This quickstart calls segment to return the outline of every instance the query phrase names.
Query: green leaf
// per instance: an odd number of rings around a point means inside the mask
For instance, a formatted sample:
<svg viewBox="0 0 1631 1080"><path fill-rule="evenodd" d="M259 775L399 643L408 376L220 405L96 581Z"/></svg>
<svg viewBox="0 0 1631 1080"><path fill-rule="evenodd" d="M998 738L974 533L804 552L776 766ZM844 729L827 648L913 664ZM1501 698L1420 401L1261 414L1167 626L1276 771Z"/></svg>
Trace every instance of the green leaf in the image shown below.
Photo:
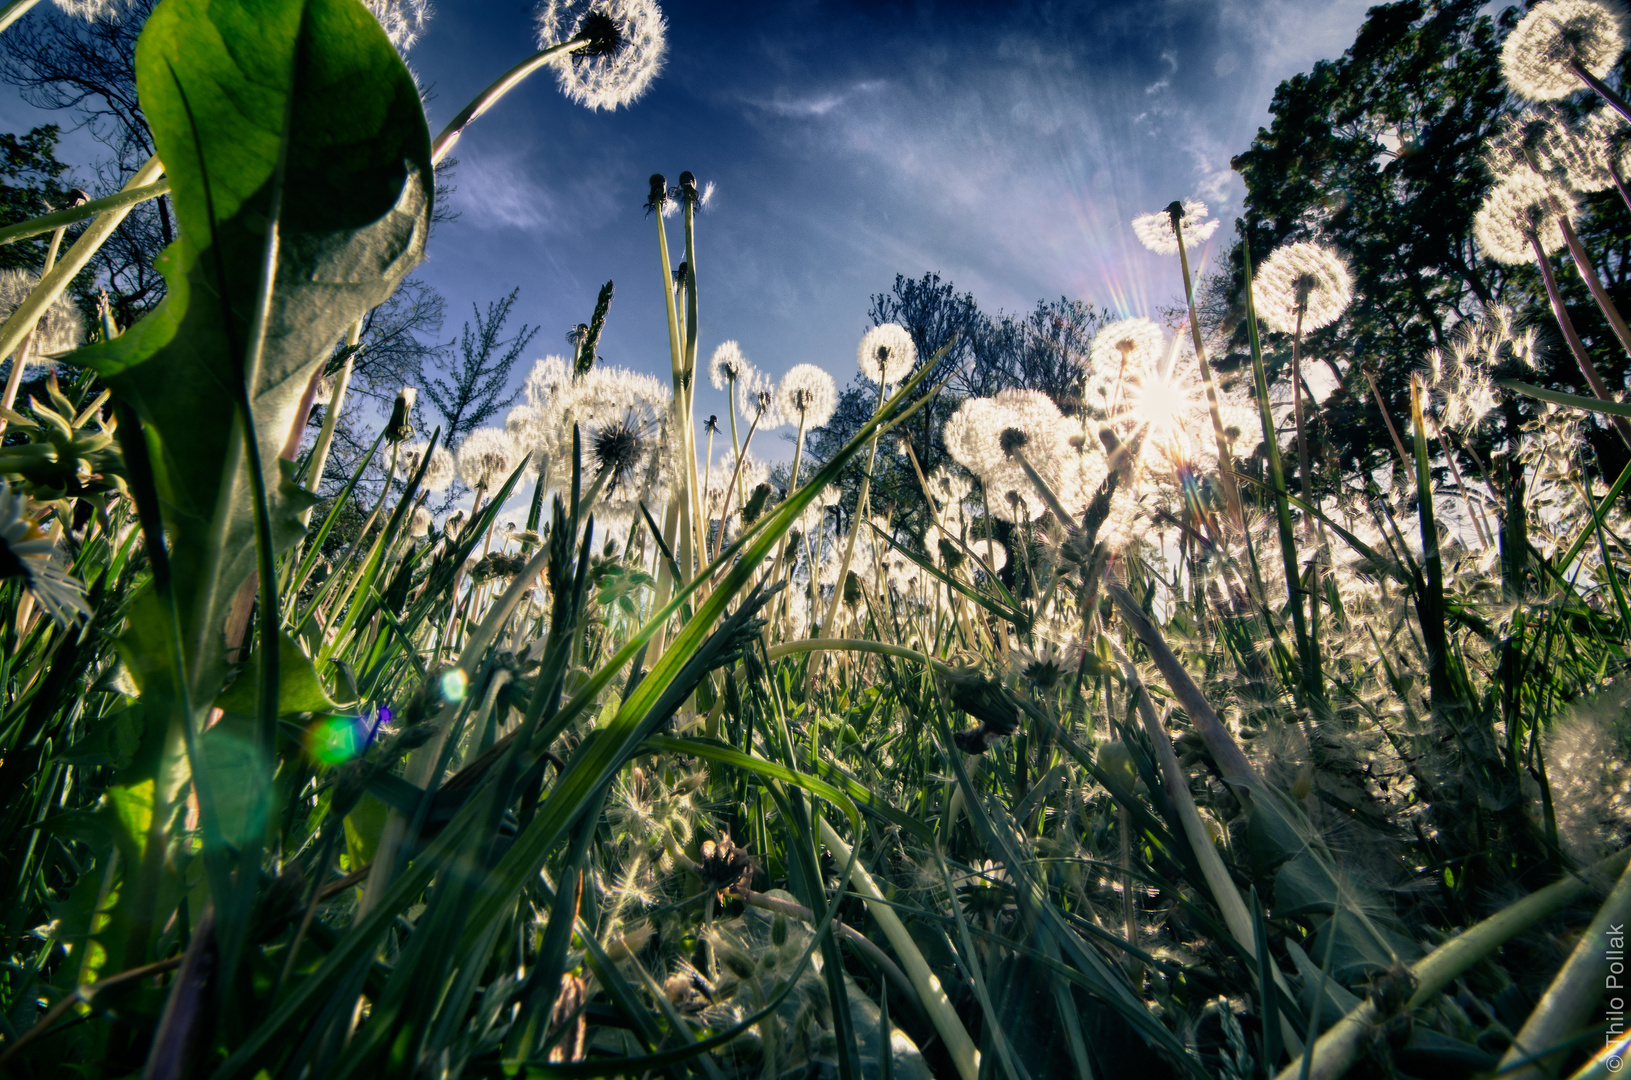
<svg viewBox="0 0 1631 1080"><path fill-rule="evenodd" d="M1496 384L1522 395L1560 405L1616 416L1631 417L1631 403L1611 401L1548 390L1512 379L1498 379Z"/></svg>
<svg viewBox="0 0 1631 1080"><path fill-rule="evenodd" d="M280 634L278 666L279 714L283 716L304 713L326 713L336 708L312 662L296 642L286 634ZM243 667L240 675L214 703L225 712L251 716L255 714L260 670L257 651Z"/></svg>
<svg viewBox="0 0 1631 1080"><path fill-rule="evenodd" d="M248 388L270 503L273 547L283 551L304 535L300 515L314 500L291 480L291 465L279 457L305 385L351 322L386 299L423 255L433 190L428 133L413 80L377 22L357 0L249 0L228 5L199 0L165 0L148 20L135 54L139 96L171 184L180 237L158 260L170 290L161 305L120 337L73 354L73 361L93 368L140 415L169 542L182 641L195 702L212 700L225 674L222 625L235 593L256 567L251 485L233 403L253 320L270 222L276 215L280 244L263 352Z"/></svg>

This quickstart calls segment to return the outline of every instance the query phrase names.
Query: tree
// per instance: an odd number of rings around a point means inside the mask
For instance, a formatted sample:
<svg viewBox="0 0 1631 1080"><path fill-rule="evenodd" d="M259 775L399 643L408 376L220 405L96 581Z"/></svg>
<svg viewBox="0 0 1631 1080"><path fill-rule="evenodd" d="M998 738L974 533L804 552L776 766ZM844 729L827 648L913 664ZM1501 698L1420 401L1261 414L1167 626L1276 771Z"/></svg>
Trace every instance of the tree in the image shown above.
<svg viewBox="0 0 1631 1080"><path fill-rule="evenodd" d="M886 514L897 527L918 537L932 520L918 478L900 440L910 437L914 454L925 475L953 463L941 437L946 420L967 396L988 396L1007 388L1037 389L1049 394L1065 412L1079 412L1088 346L1103 317L1091 304L1077 300L1040 301L1027 315L984 315L971 293L959 293L936 272L914 280L898 274L890 292L873 295L869 315L874 325L895 321L911 333L922 364L946 346L931 375L916 393L929 399L906 429L880 443L872 475L872 512ZM868 421L877 403L877 387L858 376L841 395L837 410L827 425L808 434L807 453L812 462L826 461ZM866 462L858 456L840 475L842 514L853 515ZM1007 524L998 524L999 538L1007 536Z"/></svg>
<svg viewBox="0 0 1631 1080"><path fill-rule="evenodd" d="M134 46L156 0L132 0L116 13L87 22L43 6L10 28L0 40L0 80L18 88L26 103L43 110L70 110L75 118L74 130L86 130L109 151L109 157L86 166L91 175L85 184L95 197L116 192L154 152L152 138L135 89ZM86 285L77 290L87 316L94 316L96 286L106 287L116 323L128 326L154 307L165 295L166 285L155 267L161 250L175 238L168 196L138 204L92 260Z"/></svg>
<svg viewBox="0 0 1631 1080"><path fill-rule="evenodd" d="M15 222L38 216L66 206L70 200L69 167L55 157L60 131L55 124L30 129L25 135L0 134L0 221ZM49 238L48 234L0 247L0 268L38 271L42 266Z"/></svg>
<svg viewBox="0 0 1631 1080"><path fill-rule="evenodd" d="M1484 162L1485 145L1502 121L1522 108L1505 89L1498 61L1501 42L1519 15L1513 8L1492 19L1477 0L1406 0L1372 9L1351 48L1337 61L1325 61L1279 85L1271 106L1273 121L1233 163L1247 185L1243 230L1256 266L1282 243L1306 239L1334 245L1346 256L1354 275L1354 301L1343 320L1305 338L1305 355L1330 365L1343 382L1321 408L1317 441L1328 453L1326 470L1314 480L1328 490L1340 475L1391 463L1397 457L1366 374L1371 373L1396 425L1409 412L1409 376L1424 364L1430 349L1447 344L1457 324L1493 302L1537 319L1547 346L1539 382L1585 392L1552 322L1535 267L1505 267L1483 256L1472 236L1472 220L1494 180ZM1585 197L1579 230L1616 300L1626 295L1624 270L1631 219L1616 193ZM1241 375L1246 365L1241 251L1237 239L1224 272L1202 286L1202 309L1227 332L1233 354L1218 358L1220 371ZM1611 384L1624 383L1626 360L1566 258L1553 264L1573 318ZM1523 413L1515 406L1506 409L1504 428L1486 433L1479 451L1495 451L1515 435ZM1626 453L1605 427L1592 438L1599 455L1618 469ZM1265 342L1268 363L1278 373L1289 361L1289 339L1270 334Z"/></svg>
<svg viewBox="0 0 1631 1080"><path fill-rule="evenodd" d="M447 379L426 376L423 393L442 417L443 443L450 448L456 447L464 437L516 401L519 391L504 393L512 368L539 330L524 323L509 339L501 336L519 292L519 286L506 297L488 303L485 315L473 304L474 324L465 322L458 343L459 356L433 360L434 366L449 373Z"/></svg>

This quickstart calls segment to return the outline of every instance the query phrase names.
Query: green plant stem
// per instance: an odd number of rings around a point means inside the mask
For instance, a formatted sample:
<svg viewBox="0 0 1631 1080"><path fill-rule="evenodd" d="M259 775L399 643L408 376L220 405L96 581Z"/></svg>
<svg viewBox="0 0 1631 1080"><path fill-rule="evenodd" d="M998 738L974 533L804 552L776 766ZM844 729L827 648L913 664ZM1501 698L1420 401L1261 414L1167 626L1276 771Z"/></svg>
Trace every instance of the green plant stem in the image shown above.
<svg viewBox="0 0 1631 1080"><path fill-rule="evenodd" d="M1233 469L1232 454L1221 418L1220 404L1215 382L1206 355L1198 317L1192 278L1179 213L1172 213L1172 221L1175 235L1177 239L1180 264L1185 290L1193 346L1206 390L1210 415L1212 420L1226 505L1235 526L1243 533L1245 529L1243 507Z"/></svg>
<svg viewBox="0 0 1631 1080"><path fill-rule="evenodd" d="M1601 997L1610 968L1610 935L1623 936L1623 925L1631 916L1631 870L1622 872L1612 891L1521 1029L1499 1066L1505 1080L1536 1080L1557 1074L1563 1054L1547 1052L1587 1026Z"/></svg>
<svg viewBox="0 0 1631 1080"><path fill-rule="evenodd" d="M1284 574L1302 669L1302 691L1313 700L1323 700L1323 695L1306 622L1300 578L1296 570L1298 560L1284 474L1271 407L1253 296L1251 259L1248 242L1240 244L1245 282L1246 318L1264 442L1275 501Z"/></svg>
<svg viewBox="0 0 1631 1080"><path fill-rule="evenodd" d="M41 0L12 0L4 8L0 8L0 32L2 32L33 8Z"/></svg>
<svg viewBox="0 0 1631 1080"><path fill-rule="evenodd" d="M980 1055L967 1031L953 1009L937 976L932 972L913 939L860 861L853 858L851 849L820 816L816 815L821 841L832 853L835 861L852 866L850 880L856 891L864 896L868 910L881 927L900 960L962 1080L978 1080Z"/></svg>
<svg viewBox="0 0 1631 1080"><path fill-rule="evenodd" d="M856 539L862 522L869 518L868 504L871 479L876 459L877 440L875 436L868 448L868 462L858 493L855 513L847 539L844 554L836 580L836 585L820 627L820 633L824 636L832 633L832 623L843 594L846 577L852 563ZM874 418L883 407L885 384L880 382Z"/></svg>
<svg viewBox="0 0 1631 1080"><path fill-rule="evenodd" d="M9 409L14 407L22 376L28 364L37 330L37 326L30 329L14 357L3 394L0 394L0 408ZM55 229L43 263L42 277L50 272L56 262L60 245L66 230L65 226ZM5 432L8 422L6 417L0 416L0 435Z"/></svg>
<svg viewBox="0 0 1631 1080"><path fill-rule="evenodd" d="M431 160L433 165L439 164L447 155L460 137L464 128L483 114L507 93L536 70L562 57L567 56L582 43L582 38L575 38L546 48L517 64L487 87L484 91L464 107L445 127L433 142Z"/></svg>
<svg viewBox="0 0 1631 1080"><path fill-rule="evenodd" d="M1602 401L1611 403L1615 401L1580 339L1561 295L1549 258L1541 246L1538 238L1532 234L1529 238L1555 318L1584 378L1595 396ZM1610 413L1613 423L1623 439L1631 447L1631 421L1621 415Z"/></svg>
<svg viewBox="0 0 1631 1080"><path fill-rule="evenodd" d="M345 344L348 354L336 376L332 396L325 409L322 425L313 447L303 476L308 490L319 491L335 430L344 405L353 371L355 352L359 344L365 315L356 321L348 332Z"/></svg>
<svg viewBox="0 0 1631 1080"><path fill-rule="evenodd" d="M32 218L0 229L0 245L6 245L69 226L76 222L110 210L124 208L165 195L170 191L170 181L166 178L141 187L124 189L113 194L81 203L76 206Z"/></svg>
<svg viewBox="0 0 1631 1080"><path fill-rule="evenodd" d="M1425 1004L1465 972L1486 958L1512 938L1597 887L1592 880L1623 873L1631 859L1630 847L1597 863L1584 874L1572 874L1517 901L1444 943L1409 968L1416 987L1403 1008L1407 1012ZM1380 1014L1374 996L1358 1005L1320 1037L1312 1049L1313 1065L1305 1069L1299 1057L1278 1074L1277 1080L1336 1080L1345 1074L1380 1024L1388 1018Z"/></svg>

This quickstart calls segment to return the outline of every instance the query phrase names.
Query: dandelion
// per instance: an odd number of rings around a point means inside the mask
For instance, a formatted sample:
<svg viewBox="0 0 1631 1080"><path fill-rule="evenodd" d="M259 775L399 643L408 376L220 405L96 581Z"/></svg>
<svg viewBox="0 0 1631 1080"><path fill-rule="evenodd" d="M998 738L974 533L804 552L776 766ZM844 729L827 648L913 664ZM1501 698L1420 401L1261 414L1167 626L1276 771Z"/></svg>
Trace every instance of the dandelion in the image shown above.
<svg viewBox="0 0 1631 1080"><path fill-rule="evenodd" d="M598 470L607 476L606 489L608 495L625 489L638 473L640 465L651 450L651 437L656 429L656 425L639 417L633 409L620 417L602 426L590 434L589 448Z"/></svg>
<svg viewBox="0 0 1631 1080"><path fill-rule="evenodd" d="M778 387L776 403L778 411L789 419L796 417L801 427L818 428L826 424L833 414L837 403L837 393L834 379L827 371L813 364L800 364L788 371Z"/></svg>
<svg viewBox="0 0 1631 1080"><path fill-rule="evenodd" d="M777 390L774 381L762 373L754 371L736 383L737 403L744 416L749 417L759 430L770 430L780 426L786 422L777 407Z"/></svg>
<svg viewBox="0 0 1631 1080"><path fill-rule="evenodd" d="M1352 280L1344 260L1333 250L1311 242L1297 242L1277 248L1260 267L1252 285L1257 316L1272 330L1287 334L1319 329L1336 321L1352 300Z"/></svg>
<svg viewBox="0 0 1631 1080"><path fill-rule="evenodd" d="M409 528L410 537L422 538L427 536L434 524L434 519L431 513L422 506L416 506L412 515Z"/></svg>
<svg viewBox="0 0 1631 1080"><path fill-rule="evenodd" d="M1105 413L1113 413L1119 409L1128 381L1140 378L1145 372L1155 370L1160 364L1167 350L1166 335L1160 326L1146 317L1132 317L1105 326L1094 337L1090 350L1091 372L1084 392L1088 402Z"/></svg>
<svg viewBox="0 0 1631 1080"><path fill-rule="evenodd" d="M1542 254L1551 254L1566 243L1560 227L1564 215L1572 217L1575 209L1573 198L1561 185L1531 170L1514 171L1491 190L1474 218L1474 234L1483 250L1496 261L1510 265L1523 265L1536 259L1536 245Z"/></svg>
<svg viewBox="0 0 1631 1080"><path fill-rule="evenodd" d="M1548 776L1560 842L1576 862L1584 866L1631 840L1631 765L1631 732L1628 728L1625 691L1614 691L1577 704L1542 734Z"/></svg>
<svg viewBox="0 0 1631 1080"><path fill-rule="evenodd" d="M420 484L421 489L433 493L443 492L452 484L457 472L456 464L452 454L439 444L430 454L430 459ZM402 474L410 478L417 472L429 445L423 441L403 445L399 451L403 463Z"/></svg>
<svg viewBox="0 0 1631 1080"><path fill-rule="evenodd" d="M863 376L881 387L900 382L912 369L916 362L916 347L909 333L898 324L886 323L874 327L863 336L857 350L858 364Z"/></svg>
<svg viewBox="0 0 1631 1080"><path fill-rule="evenodd" d="M1136 236L1147 249L1161 255L1175 255L1179 253L1178 238L1173 226L1170 207L1156 212L1138 216L1131 223ZM1184 222L1184 247L1191 251L1206 243L1220 226L1220 221L1206 218L1209 212L1205 203L1199 200L1183 200L1180 215Z"/></svg>
<svg viewBox="0 0 1631 1080"><path fill-rule="evenodd" d="M66 626L82 615L87 617L92 613L84 597L84 586L76 579L51 565L55 544L27 514L27 500L6 481L0 479L0 581L15 578L59 624Z"/></svg>
<svg viewBox="0 0 1631 1080"><path fill-rule="evenodd" d="M122 0L54 0L55 6L66 15L82 19L88 23L103 21L117 21L124 13L128 5Z"/></svg>
<svg viewBox="0 0 1631 1080"><path fill-rule="evenodd" d="M653 377L616 367L596 366L554 396L541 423L544 449L555 460L570 460L573 428L578 427L585 455L595 461L597 469L607 469L607 483L597 515L630 518L639 513L638 504L652 492L665 486L671 390Z"/></svg>
<svg viewBox="0 0 1631 1080"><path fill-rule="evenodd" d="M458 476L468 487L484 492L507 477L517 463L520 455L513 441L503 429L494 427L476 429L469 434L459 448L456 458Z"/></svg>
<svg viewBox="0 0 1631 1080"><path fill-rule="evenodd" d="M1537 5L1518 23L1503 45L1500 64L1509 87L1521 97L1538 101L1562 98L1580 89L1587 75L1599 80L1608 73L1625 48L1626 11L1617 0L1549 0Z"/></svg>
<svg viewBox="0 0 1631 1080"><path fill-rule="evenodd" d="M535 20L540 50L571 40L583 43L572 51L570 64L557 65L557 76L562 91L570 100L594 110L614 110L640 98L660 70L664 59L666 23L654 0L546 0L538 9Z"/></svg>
<svg viewBox="0 0 1631 1080"><path fill-rule="evenodd" d="M406 54L422 34L430 19L431 11L428 0L363 0L369 11L380 23L392 45L401 54Z"/></svg>
<svg viewBox="0 0 1631 1080"><path fill-rule="evenodd" d="M31 352L35 356L49 357L77 349L86 337L84 320L68 294L64 293L49 305L36 324ZM0 321L8 318L39 284L39 274L19 269L0 270Z"/></svg>

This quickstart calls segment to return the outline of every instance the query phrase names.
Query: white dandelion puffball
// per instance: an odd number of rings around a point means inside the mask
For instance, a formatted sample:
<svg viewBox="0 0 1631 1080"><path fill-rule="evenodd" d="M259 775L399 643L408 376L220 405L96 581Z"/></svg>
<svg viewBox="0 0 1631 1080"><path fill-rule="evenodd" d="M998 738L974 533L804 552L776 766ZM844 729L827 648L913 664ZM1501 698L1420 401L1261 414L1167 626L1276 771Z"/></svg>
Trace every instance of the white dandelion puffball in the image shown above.
<svg viewBox="0 0 1631 1080"><path fill-rule="evenodd" d="M410 537L419 538L427 536L434 523L433 515L422 506L416 506L412 513L409 531Z"/></svg>
<svg viewBox="0 0 1631 1080"><path fill-rule="evenodd" d="M580 38L583 44L556 66L558 80L563 93L571 100L594 110L612 110L632 103L642 95L663 66L667 23L654 0L544 0L536 14L539 49Z"/></svg>
<svg viewBox="0 0 1631 1080"><path fill-rule="evenodd" d="M456 465L452 454L439 444L432 453L420 484L420 489L434 493L444 492L452 483L456 474ZM409 480L417 473L428 444L424 442L416 442L403 445L400 451L400 470L403 477Z"/></svg>
<svg viewBox="0 0 1631 1080"><path fill-rule="evenodd" d="M1136 375L1159 366L1167 349L1166 334L1158 324L1145 317L1132 317L1109 324L1095 334L1090 350L1090 362L1096 374L1108 370L1113 374Z"/></svg>
<svg viewBox="0 0 1631 1080"><path fill-rule="evenodd" d="M756 421L759 430L772 430L787 422L778 409L776 384L770 377L761 372L755 371L736 383L737 406L744 416Z"/></svg>
<svg viewBox="0 0 1631 1080"><path fill-rule="evenodd" d="M65 14L82 19L86 22L95 22L103 20L116 21L123 15L127 5L123 0L54 0L55 6Z"/></svg>
<svg viewBox="0 0 1631 1080"><path fill-rule="evenodd" d="M948 452L957 463L977 476L981 472L975 465L981 461L982 431L990 427L994 419L994 404L990 398L967 398L947 420L942 433Z"/></svg>
<svg viewBox="0 0 1631 1080"><path fill-rule="evenodd" d="M716 390L725 391L734 383L744 378L754 370L752 364L744 357L737 342L732 339L722 343L716 348L709 362L709 374L711 383Z"/></svg>
<svg viewBox="0 0 1631 1080"><path fill-rule="evenodd" d="M1026 516L1038 517L1046 503L1020 464L1022 457L1057 495L1066 480L1066 467L1073 455L1066 442L1075 425L1065 420L1052 400L1041 391L1005 389L990 399L971 399L957 410L963 416L954 429L955 415L947 424L947 445L954 458L982 481L993 512L1000 516L1015 503L1008 496L1013 493L1025 504L1018 512Z"/></svg>
<svg viewBox="0 0 1631 1080"><path fill-rule="evenodd" d="M1168 211L1164 209L1135 217L1131 223L1136 236L1147 249L1158 254L1175 256L1179 251L1178 240ZM1208 207L1201 200L1183 200L1182 225L1185 249L1192 251L1206 243L1220 226L1220 220L1207 219Z"/></svg>
<svg viewBox="0 0 1631 1080"><path fill-rule="evenodd" d="M65 292L48 306L36 325L32 354L36 357L57 355L78 348L83 342L85 334L84 319ZM20 269L0 270L0 320L7 319L39 283L39 275Z"/></svg>
<svg viewBox="0 0 1631 1080"><path fill-rule="evenodd" d="M638 502L670 484L668 421L672 396L670 389L654 377L621 368L598 365L584 375L559 387L546 407L540 424L541 446L547 460L563 463L557 472L566 476L571 459L574 427L579 432L584 470L607 473L607 483L595 508L597 520L630 518L639 513Z"/></svg>
<svg viewBox="0 0 1631 1080"><path fill-rule="evenodd" d="M1626 10L1618 0L1547 0L1535 6L1518 24L1506 40L1501 53L1501 67L1509 87L1521 97L1536 101L1563 98L1585 87L1570 65L1575 62L1595 77L1602 78L1618 60L1625 46Z"/></svg>
<svg viewBox="0 0 1631 1080"><path fill-rule="evenodd" d="M523 395L527 403L539 409L547 409L554 400L573 383L572 369L566 359L557 355L550 355L536 362L523 384Z"/></svg>
<svg viewBox="0 0 1631 1080"><path fill-rule="evenodd" d="M1352 300L1352 280L1345 261L1333 250L1312 242L1295 242L1276 249L1258 270L1253 283L1255 306L1258 317L1272 330L1288 334L1297 332L1301 312L1301 330L1305 332L1319 329L1336 321Z"/></svg>
<svg viewBox="0 0 1631 1080"><path fill-rule="evenodd" d="M431 11L428 0L363 0L369 11L380 23L392 45L401 54L406 54L423 33L430 19Z"/></svg>
<svg viewBox="0 0 1631 1080"><path fill-rule="evenodd" d="M507 432L497 427L479 428L468 435L457 451L456 460L459 477L468 487L486 489L504 481L519 461L520 453Z"/></svg>
<svg viewBox="0 0 1631 1080"><path fill-rule="evenodd" d="M1133 317L1107 325L1094 336L1090 351L1090 370L1084 386L1084 397L1089 404L1105 415L1115 415L1125 408L1128 390L1147 374L1153 374L1160 369L1168 348L1165 331L1149 318Z"/></svg>
<svg viewBox="0 0 1631 1080"><path fill-rule="evenodd" d="M837 392L834 378L823 369L813 364L800 364L788 371L779 384L777 391L777 409L790 422L800 422L807 428L818 428L826 424L836 410Z"/></svg>
<svg viewBox="0 0 1631 1080"><path fill-rule="evenodd" d="M1496 261L1510 265L1522 265L1534 260L1535 252L1530 239L1537 240L1543 253L1550 254L1563 246L1565 241L1560 226L1564 214L1573 217L1575 209L1572 195L1559 184L1528 169L1514 172L1489 192L1474 219L1474 234L1483 250Z"/></svg>
<svg viewBox="0 0 1631 1080"><path fill-rule="evenodd" d="M1618 169L1623 179L1627 162L1627 143L1631 136L1631 127L1614 108L1605 107L1599 109L1579 127L1560 125L1548 147L1549 156L1555 167L1562 169L1569 187L1578 192L1587 193L1605 190L1614 186L1614 168Z"/></svg>
<svg viewBox="0 0 1631 1080"><path fill-rule="evenodd" d="M874 327L863 336L857 351L858 365L863 376L875 383L886 385L901 382L915 366L917 354L915 345L909 333L898 324L886 323Z"/></svg>

